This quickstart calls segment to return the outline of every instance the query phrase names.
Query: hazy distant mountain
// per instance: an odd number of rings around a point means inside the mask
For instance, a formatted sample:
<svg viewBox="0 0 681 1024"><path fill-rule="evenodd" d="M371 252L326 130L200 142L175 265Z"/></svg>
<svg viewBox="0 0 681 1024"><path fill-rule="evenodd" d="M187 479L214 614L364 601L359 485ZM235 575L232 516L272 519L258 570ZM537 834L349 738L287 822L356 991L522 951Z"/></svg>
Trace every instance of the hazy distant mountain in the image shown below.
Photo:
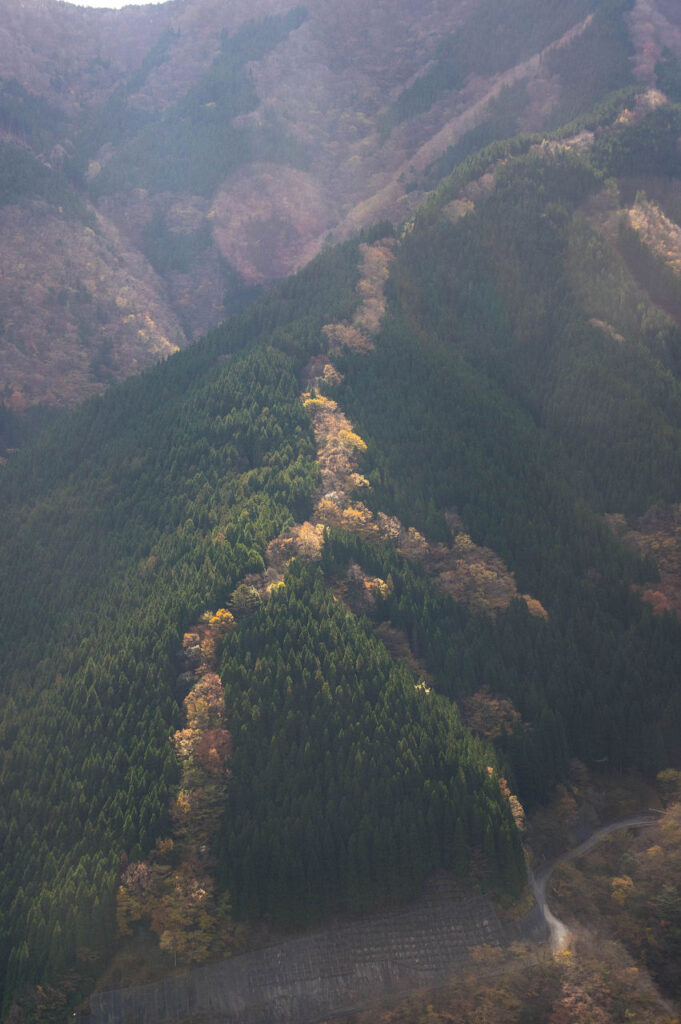
<svg viewBox="0 0 681 1024"><path fill-rule="evenodd" d="M438 180L466 155L493 139L557 126L583 113L612 90L655 83L661 59L681 51L681 11L669 0L627 2L474 0L364 3L315 0L295 8L283 0L224 3L189 0L112 12L76 8L53 0L4 0L0 52L0 384L10 405L74 402L199 336L252 297L255 289L297 269L329 243L383 218L401 222Z"/></svg>

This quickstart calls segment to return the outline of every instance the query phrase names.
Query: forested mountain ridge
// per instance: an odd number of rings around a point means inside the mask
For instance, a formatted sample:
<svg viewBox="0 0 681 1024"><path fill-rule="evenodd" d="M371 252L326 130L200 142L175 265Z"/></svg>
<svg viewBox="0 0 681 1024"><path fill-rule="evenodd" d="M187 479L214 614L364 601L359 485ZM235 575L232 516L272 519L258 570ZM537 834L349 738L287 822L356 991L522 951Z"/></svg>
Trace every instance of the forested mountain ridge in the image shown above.
<svg viewBox="0 0 681 1024"><path fill-rule="evenodd" d="M251 5L188 0L115 12L85 10L50 0L5 1L0 66L1 200L0 383L10 407L78 401L194 339L251 299L257 288L298 268L330 241L340 240L384 217L400 222L459 160L495 138L551 129L587 111L610 92L657 86L673 90L681 42L678 8L667 0L573 0L559 5L527 0L511 9L501 0L428 1L417 6L394 0L372 5L314 0L299 7L273 0Z"/></svg>
<svg viewBox="0 0 681 1024"><path fill-rule="evenodd" d="M681 109L652 92L624 109L611 106L560 138L521 137L472 156L444 182L395 239L388 224L319 257L197 345L55 420L2 467L2 680L2 907L5 1004L30 1019L78 1000L116 944L115 901L121 880L134 906L118 904L122 929L155 927L168 960L208 956L262 913L285 927L412 893L437 865L512 895L521 887L524 869L508 786L530 808L566 779L570 759L650 774L679 762L681 625L638 595L657 586L657 566L620 543L603 514L641 516L656 503L679 503L681 333L672 315L677 285L673 248L667 270L653 239L674 235ZM225 711L207 720L210 740L182 738L180 703L200 716L213 679L192 698L177 648L202 614L229 606L237 621L221 651ZM213 751L230 772L215 844L200 855L222 917L188 946L181 937L207 890L184 866L199 855L177 811L204 789ZM188 882L161 912L144 903L134 885L155 876ZM508 600L499 602L490 575L512 573Z"/></svg>
<svg viewBox="0 0 681 1024"><path fill-rule="evenodd" d="M40 977L53 983L52 1011L72 988L87 984L88 963L112 942L114 893L122 858L144 854L169 820L170 788L177 777L166 738L176 721L172 653L177 625L211 601L224 601L239 578L262 568L265 545L291 518L304 519L317 478L309 458L309 439L292 425L306 414L288 373L291 357L259 347L256 340L274 329L280 345L297 353L292 366L318 347L327 311L346 319L356 300L342 293L342 280L357 260L354 246L290 283L272 304L241 323L230 346L252 337L254 353L224 360L225 338L216 338L192 354L189 364L169 363L160 370L167 425L177 422L161 443L167 454L157 466L150 432L161 427L155 413L132 391L124 408L114 396L109 412L131 428L126 442L101 421L98 402L66 418L52 445L38 447L38 464L25 448L4 469L8 559L30 560L22 595L7 612L7 628L17 641L8 652L2 723L9 756L3 771L3 787L15 792L5 820L6 861L6 938L8 995ZM426 852L418 830L395 864L388 891L411 890L433 863L453 864L465 871L473 849L485 850L486 862L515 889L524 869L507 799L492 776L495 753L465 733L450 702L440 705L416 688L409 672L397 673L382 645L328 603L314 613L314 622L340 617L329 638L326 628L309 653L302 639L285 644L294 659L283 682L309 684L309 657L321 658L313 689L335 678L336 701L344 684L354 708L362 685L373 679L353 744L361 765L368 739L371 765L379 764L389 787L395 743L403 744L410 797L399 821L418 815L425 770L435 786L430 800L438 807L432 852ZM358 826L368 830L366 813L359 822L345 821L348 864L339 863L340 899L352 906L375 902L381 891L368 888L366 853L355 850ZM40 606L43 625L52 621L50 655L28 689L35 695L28 711L25 673L44 642L25 630ZM382 678L392 695L381 730L398 733L381 744L362 735L374 715ZM290 875L283 875L270 896L285 920L305 907L289 891ZM31 799L20 798L21 775L35 756L43 762L41 785ZM43 514L57 526L46 564L34 542ZM281 621L290 631L313 597L308 581ZM84 426L98 451L93 460L72 462ZM238 885L238 910L254 912L259 885ZM115 451L123 458L119 470L142 486L136 497L120 477L112 505ZM337 778L335 803L341 808L355 761L349 756L346 772ZM468 820L453 821L451 808L474 796ZM176 952L174 917L161 935L163 949ZM345 715L330 721L324 733L342 737ZM234 733L235 758L244 758L244 728ZM287 330L281 311L287 296L296 314ZM55 763L42 743L62 752L55 778L47 785ZM37 841L36 827L52 834L49 854ZM318 807L307 807L305 829L317 828ZM168 698L150 697L163 677L168 681ZM446 797L456 759L461 763L455 791ZM159 371L135 381L144 394ZM92 539L89 553L74 537L83 530ZM281 778L289 788L301 783L289 772ZM399 789L386 802L387 809L404 798ZM244 852L255 871L262 856ZM30 995L25 1012L36 1014L38 1005ZM236 588L231 603L245 613ZM133 579L141 572L142 590L135 593ZM307 729L304 704L295 714ZM411 733L422 716L421 740ZM330 865L316 858L312 872ZM305 912L321 912L316 898ZM243 869L232 855L229 870ZM87 595L87 609L73 597ZM222 401L226 415L213 417ZM297 841L288 854L297 860Z"/></svg>
<svg viewBox="0 0 681 1024"><path fill-rule="evenodd" d="M244 947L259 928L285 929L412 895L434 869L448 870L510 903L523 889L522 804L531 811L570 781L573 763L651 777L681 761L681 623L672 613L681 484L680 66L672 50L652 47L662 30L674 46L674 5L659 2L579 10L578 31L529 70L579 77L561 55L610 40L601 68L628 68L635 39L641 79L667 88L601 94L620 78L597 78L568 111L584 115L551 135L524 134L468 155L459 147L420 177L424 187L454 168L400 226L385 222L319 256L190 348L70 411L60 411L0 467L0 788L0 964L3 1010L11 1019L59 1019L85 996L113 953L129 940L151 948L164 970ZM142 172L115 152L133 153L144 126L130 136L123 117L122 150L107 150L86 196L68 151L58 172L9 139L7 165L27 172L5 178L18 233L25 211L75 226L89 242L89 263L120 235L92 204L110 203L106 174ZM315 22L310 11L273 11L268 21L230 25L210 72L247 106L261 51L273 58ZM476 83L445 51L391 101L375 128L387 147ZM193 83L181 82L160 123L171 137L209 85L187 57ZM175 253L176 231L155 218L155 256L201 269L195 219L191 244ZM83 113L76 72L60 106L66 120ZM169 34L147 75L160 74L179 37ZM530 44L546 45L551 24L539 23ZM103 91L121 55L98 73ZM510 34L522 63L525 42ZM468 5L472 25L485 6ZM171 8L189 19L191 3Z"/></svg>

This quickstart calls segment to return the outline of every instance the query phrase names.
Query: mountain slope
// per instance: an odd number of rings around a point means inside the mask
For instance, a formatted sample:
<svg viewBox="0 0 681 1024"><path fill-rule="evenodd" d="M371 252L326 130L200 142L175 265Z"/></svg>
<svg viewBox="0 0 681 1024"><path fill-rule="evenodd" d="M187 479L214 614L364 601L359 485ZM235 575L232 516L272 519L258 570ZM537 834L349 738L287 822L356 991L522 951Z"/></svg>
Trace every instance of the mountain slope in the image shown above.
<svg viewBox="0 0 681 1024"><path fill-rule="evenodd" d="M360 13L319 2L306 8L225 6L187 1L125 17L67 14L47 3L53 33L77 28L71 77L54 93L55 55L35 27L41 6L16 8L6 24L43 55L12 45L2 58L20 79L3 86L2 199L6 399L16 410L37 400L74 401L113 382L107 394L54 416L0 466L0 786L0 962L4 1013L57 1019L79 1002L128 933L167 970L258 941L265 932L413 894L431 870L442 867L511 902L523 887L522 807L547 800L572 761L650 776L681 760L681 627L662 591L675 585L681 452L680 107L654 88L613 92L634 81L676 89L676 8L660 1L542 6L522 4L517 22L493 0L413 11L395 3ZM253 289L313 255L331 231L341 237L379 214L409 218L396 234L390 221L326 252L257 298ZM224 290L248 308L193 346L125 383L114 383L214 322ZM580 114L571 128L478 145ZM479 39L498 31L509 49L487 54ZM538 110L536 95L549 82L551 104Z"/></svg>
<svg viewBox="0 0 681 1024"><path fill-rule="evenodd" d="M179 941L192 891L179 890L170 917L148 908L132 883L142 877L188 878L182 857L193 848L178 814L204 776L175 793L180 769L168 742L190 683L175 652L189 626L229 602L237 624L224 646L225 713L234 751L218 845L199 854L200 868L218 880L216 911L228 933L267 911L275 921L298 922L413 891L430 868L443 865L485 886L517 894L524 870L509 783L529 805L547 797L573 758L649 774L679 762L681 624L641 601L638 590L655 584L656 566L634 554L610 531L602 513L639 515L655 503L681 502L681 335L673 318L654 304L649 275L673 289L652 239L672 235L681 111L653 94L574 141L519 139L473 156L444 183L396 240L376 244L388 228L327 252L196 346L55 420L1 469L2 477L2 752L2 896L5 999L34 1013L37 982L50 983L54 1008L91 986L93 967L115 947L114 900L124 870L123 900L137 901L137 928L152 927L165 957L191 948ZM665 196L666 220L640 195L633 209L647 212L645 224L630 215L634 176ZM492 604L482 597L490 576L512 572L510 599ZM321 828L329 802L342 812L331 831ZM229 885L234 914L218 896ZM275 859L268 836L281 836Z"/></svg>
<svg viewBox="0 0 681 1024"><path fill-rule="evenodd" d="M145 259L104 216L79 199L66 182L23 149L10 143L0 143L0 160L3 196L0 205L0 329L2 333L0 368L6 405L18 411L37 401L72 403L101 391L104 384L139 371L177 350L185 341L184 330L163 296L163 285Z"/></svg>
<svg viewBox="0 0 681 1024"><path fill-rule="evenodd" d="M118 12L90 11L34 0L19 7L7 2L0 70L0 130L6 140L31 149L62 183L75 188L90 217L110 237L112 223L121 235L108 258L114 280L119 259L141 287L129 284L129 315L141 323L147 315L158 328L138 334L134 355L127 339L109 360L112 327L105 311L98 318L52 308L30 314L34 349L15 355L20 342L11 332L2 344L8 353L0 382L17 406L43 401L72 402L158 357L164 343L186 345L251 299L254 290L300 267L330 241L341 240L384 217L399 222L418 206L423 194L471 152L494 139L557 126L584 113L613 91L673 82L681 51L678 10L657 0L574 0L560 5L528 0L510 10L502 0L429 1L416 7L394 0L371 6L313 0L304 7L268 0L253 5L186 0ZM25 254L20 231L3 259L11 283L16 262L29 292L36 294L42 277L55 277L56 237L43 266L33 250L28 229ZM71 283L54 286L87 290L93 255L68 233L63 242L71 254ZM53 334L64 335L71 362L62 368L50 354ZM5 296L15 309L29 308L17 282ZM30 205L12 215L29 226L36 214Z"/></svg>
<svg viewBox="0 0 681 1024"><path fill-rule="evenodd" d="M242 577L262 569L265 547L285 526L308 515L317 473L311 459L311 429L292 372L317 347L325 316L352 313L356 247L347 247L309 269L216 339L61 419L31 452L28 446L3 469L3 579L21 580L13 602L3 604L3 634L9 638L3 672L3 789L11 795L3 814L3 950L7 999L43 979L58 993L88 984L89 963L111 948L117 874L126 861L147 853L168 823L170 792L177 776L167 737L177 723L176 699L187 685L172 657L180 633L207 604L222 604ZM442 759L443 780L459 770L453 798L439 786L432 796L440 809L469 801L468 823L455 826L449 809L434 834L434 852L423 859L420 841L395 867L396 881L410 891L413 862L452 864L465 871L472 848L483 852L490 870L516 888L524 870L508 802L492 772L497 761L491 748L470 736L447 701L439 712L366 630L345 614L308 649L303 614L323 619L320 597L290 580L291 606L283 612L283 628L299 635L291 673L304 693L311 681L310 658L321 658L328 679L330 657L357 715L359 687L372 683L358 721L359 758L374 729L381 680L386 685L410 784L409 802L401 807L400 787L387 797L386 811L397 823L424 812L424 781L436 777L430 761ZM349 823L350 874L343 901L362 899L365 865L351 852L366 822ZM236 786L239 759L253 772L247 734L230 706ZM349 799L360 779L352 757L336 784L337 799ZM368 753L388 780L392 773L392 743L369 745ZM420 713L433 736L430 751L409 731ZM306 721L305 708L291 708L284 724ZM239 902L252 904L255 890L239 885ZM248 636L246 622L238 636L248 648L262 645ZM326 728L341 737L344 719L335 717ZM268 766L258 771L263 799ZM250 353L228 355L248 342ZM263 337L275 342L279 349L264 348ZM245 869L247 855L231 862ZM322 686L318 667L313 687Z"/></svg>

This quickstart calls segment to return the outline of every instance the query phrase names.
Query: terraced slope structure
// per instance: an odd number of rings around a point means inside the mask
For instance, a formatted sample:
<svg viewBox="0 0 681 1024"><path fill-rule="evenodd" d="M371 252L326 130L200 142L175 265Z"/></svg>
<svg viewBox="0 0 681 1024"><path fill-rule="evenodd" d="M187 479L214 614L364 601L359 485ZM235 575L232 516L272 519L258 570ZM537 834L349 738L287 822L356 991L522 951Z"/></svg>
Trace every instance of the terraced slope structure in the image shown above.
<svg viewBox="0 0 681 1024"><path fill-rule="evenodd" d="M424 195L469 154L495 139L556 128L618 92L624 104L636 90L659 85L673 93L681 37L680 12L662 0L571 0L560 5L524 0L511 8L502 0L428 0L416 6L399 0L371 4L314 0L297 7L279 0L221 5L208 0L182 0L119 11L84 10L53 0L27 0L19 6L5 0L0 58L0 135L4 168L0 228L0 383L6 403L18 410L36 403L71 404L191 342L251 300L260 288L298 269L330 242L345 239L384 217L399 223L417 208Z"/></svg>
<svg viewBox="0 0 681 1024"><path fill-rule="evenodd" d="M491 901L443 878L433 879L418 902L316 931L282 944L238 956L159 982L126 990L97 993L90 998L88 1015L81 1018L93 1024L158 1024L209 1019L215 1022L257 1024L273 1021L306 1024L368 1006L423 987L436 985L471 966L476 948L504 949L524 943L527 957L545 955L543 944L549 932L536 905L523 919L511 922L500 920Z"/></svg>

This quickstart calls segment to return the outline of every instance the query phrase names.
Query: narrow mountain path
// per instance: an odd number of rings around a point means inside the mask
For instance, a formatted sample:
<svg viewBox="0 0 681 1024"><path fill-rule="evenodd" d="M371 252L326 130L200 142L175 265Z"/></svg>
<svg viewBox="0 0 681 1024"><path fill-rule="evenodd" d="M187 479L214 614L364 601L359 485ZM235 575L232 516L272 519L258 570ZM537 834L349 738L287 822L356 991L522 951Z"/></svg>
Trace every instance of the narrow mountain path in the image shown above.
<svg viewBox="0 0 681 1024"><path fill-rule="evenodd" d="M547 886L553 872L558 865L579 858L587 853L606 837L618 831L630 828L640 828L653 825L658 819L650 815L633 815L613 822L599 828L589 837L576 847L563 854L546 867L537 875L530 871L530 882L538 905L550 930L550 945L554 953L560 952L568 946L572 934L568 926L551 912L546 897Z"/></svg>

